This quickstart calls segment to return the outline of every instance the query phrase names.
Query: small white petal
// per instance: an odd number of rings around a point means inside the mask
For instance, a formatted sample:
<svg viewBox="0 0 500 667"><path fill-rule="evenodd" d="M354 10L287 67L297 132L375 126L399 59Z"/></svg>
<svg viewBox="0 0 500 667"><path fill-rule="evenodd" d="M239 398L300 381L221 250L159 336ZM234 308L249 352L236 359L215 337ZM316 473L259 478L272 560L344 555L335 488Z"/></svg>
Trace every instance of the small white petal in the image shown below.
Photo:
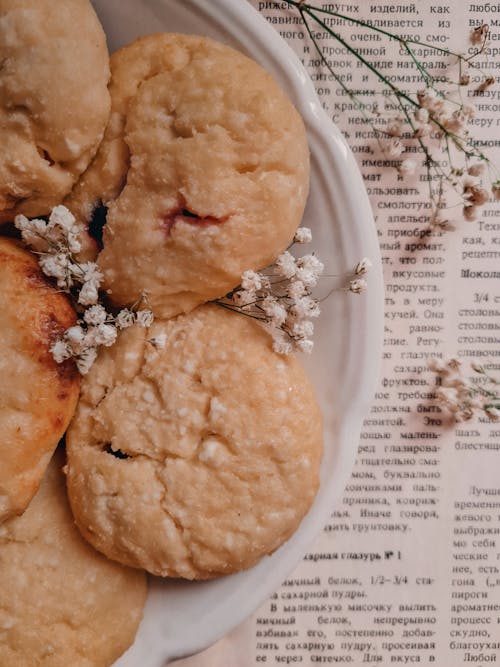
<svg viewBox="0 0 500 667"><path fill-rule="evenodd" d="M299 244L308 243L312 241L312 233L310 228L304 227L299 227L296 232L294 238L294 242Z"/></svg>
<svg viewBox="0 0 500 667"><path fill-rule="evenodd" d="M356 265L355 271L355 275L362 275L366 273L372 266L372 261L371 263L370 259L365 257Z"/></svg>
<svg viewBox="0 0 500 667"><path fill-rule="evenodd" d="M154 318L152 311L147 309L136 311L136 320L139 325L145 328L149 328L153 322Z"/></svg>

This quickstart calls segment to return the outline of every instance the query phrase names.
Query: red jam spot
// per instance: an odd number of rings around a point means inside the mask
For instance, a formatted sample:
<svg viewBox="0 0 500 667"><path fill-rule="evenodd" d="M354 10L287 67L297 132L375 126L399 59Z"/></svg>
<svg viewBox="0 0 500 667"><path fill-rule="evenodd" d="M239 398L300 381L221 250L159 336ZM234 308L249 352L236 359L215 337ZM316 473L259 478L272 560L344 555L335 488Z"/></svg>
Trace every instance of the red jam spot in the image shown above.
<svg viewBox="0 0 500 667"><path fill-rule="evenodd" d="M185 208L177 207L163 216L161 225L167 235L169 235L172 228L177 222L181 221L190 224L200 226L216 225L225 222L228 216L226 216L219 218L212 216L200 216L192 212Z"/></svg>

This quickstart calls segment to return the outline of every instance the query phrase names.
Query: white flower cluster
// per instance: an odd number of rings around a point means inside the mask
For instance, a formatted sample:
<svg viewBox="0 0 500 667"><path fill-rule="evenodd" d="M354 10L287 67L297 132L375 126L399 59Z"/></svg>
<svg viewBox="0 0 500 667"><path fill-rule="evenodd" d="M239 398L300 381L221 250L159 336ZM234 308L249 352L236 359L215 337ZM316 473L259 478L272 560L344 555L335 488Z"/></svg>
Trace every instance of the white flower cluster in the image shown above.
<svg viewBox="0 0 500 667"><path fill-rule="evenodd" d="M477 27L470 32L470 44L478 46L484 43L488 35L489 30L489 26L486 24L482 24Z"/></svg>
<svg viewBox="0 0 500 667"><path fill-rule="evenodd" d="M320 315L319 301L312 296L312 292L324 270L324 264L312 253L297 257L287 250L280 255L272 265L261 272L250 270L243 273L240 285L225 297L214 301L219 305L260 321L271 334L273 339L273 348L277 353L286 355L296 351L310 353L313 348L314 319ZM356 266L348 281L347 291L358 294L364 291L368 285L363 277L372 265L368 258L363 258ZM312 235L310 228L300 227L295 234L293 244L311 243Z"/></svg>
<svg viewBox="0 0 500 667"><path fill-rule="evenodd" d="M429 368L437 374L439 386L436 392L436 398L453 416L456 422L466 421L472 419L476 410L483 411L491 420L496 421L500 419L500 398L494 385L498 385L498 381L490 376L483 366L476 364L472 364L473 370L483 377L483 383L476 383L464 377L461 372L461 362L455 358L445 361L436 358L429 361Z"/></svg>
<svg viewBox="0 0 500 667"><path fill-rule="evenodd" d="M461 197L457 203L461 205L464 219L470 221L477 220L480 209L491 197L500 201L500 180L491 184L491 190L484 187L480 178L489 162L481 152L474 147L469 130L470 124L475 115L475 107L464 103L460 88L471 84L472 77L460 69L457 86L458 94L454 95L445 87L453 81L443 82L443 90L438 90L431 79L426 79L426 87L412 95L413 108L403 109L400 114L387 120L383 130L384 138L379 139L380 147L388 158L398 161L397 168L401 177L406 178L415 175L419 167L426 165L429 181L432 175L439 184L435 195L430 194L434 209L430 222L431 229L445 230L454 227L444 214L444 209L455 208L455 201L448 206L443 195L445 190L453 190ZM471 44L482 46L478 53L485 47L489 26L483 25L471 31ZM486 77L472 93L479 95L496 82L494 77ZM438 145L447 158L444 169L433 156L432 145ZM466 156L462 168L456 168L452 162L461 152ZM425 159L419 160L403 155L407 150L416 151Z"/></svg>
<svg viewBox="0 0 500 667"><path fill-rule="evenodd" d="M15 226L21 231L23 240L36 252L44 253L56 248L62 252L66 251L70 253L78 253L82 247L78 237L81 232L81 230L74 217L65 206L60 205L53 208L47 222L41 219L34 219L30 220L23 215L18 215L15 219Z"/></svg>
<svg viewBox="0 0 500 667"><path fill-rule="evenodd" d="M441 135L448 134L457 146L464 146L469 140L468 123L473 119L475 112L474 107L462 104L458 106L440 95L432 88L428 88L418 93L418 98L421 105L420 114L425 113L427 120L421 127L425 129L425 134L429 134L431 130L430 120L439 129ZM481 162L476 162L464 170L458 169L452 170L454 176L453 185L459 185L459 177L463 177L460 186L462 190L463 215L466 221L473 221L477 219L480 207L484 205L490 198L490 194L487 189L483 187L479 178L483 172L485 167ZM442 221L436 220L433 226L443 227ZM496 199L495 184L492 184L492 193Z"/></svg>
<svg viewBox="0 0 500 667"><path fill-rule="evenodd" d="M467 139L468 133L467 126L468 122L474 118L475 113L475 109L472 105L460 104L458 105L431 87L418 91L417 96L420 107L415 113L415 120L419 125L417 126L418 136L426 136L430 134L433 129L439 129L443 132L446 131L458 138Z"/></svg>
<svg viewBox="0 0 500 667"><path fill-rule="evenodd" d="M153 313L147 309L136 311L124 308L116 316L106 311L103 305L99 304L99 290L103 277L95 262L78 263L73 256L81 250L81 243L79 239L82 229L68 209L61 205L53 208L47 222L40 219L30 220L23 215L16 216L15 225L21 232L22 239L37 253L40 266L44 274L55 280L58 287L72 297L83 314L76 325L66 330L61 338L55 342L51 349L52 355L57 363L61 363L70 358L74 359L80 374L85 375L89 371L97 356L97 349L101 346L109 347L115 343L119 330L127 328L136 323L147 328L153 323Z"/></svg>
<svg viewBox="0 0 500 667"><path fill-rule="evenodd" d="M135 312L129 309L122 309L115 317L100 304L96 304L85 310L83 316L76 325L66 330L61 339L55 342L51 349L53 356L57 363L61 363L69 358L73 358L80 373L84 376L90 370L97 356L97 350L99 346L110 347L116 342L119 330L127 328L136 323L147 328L152 324L153 318L152 312L148 310L142 310Z"/></svg>
<svg viewBox="0 0 500 667"><path fill-rule="evenodd" d="M312 297L312 290L316 285L324 269L322 262L312 253L296 258L288 251L284 251L265 272L246 271L242 276L241 284L223 299L216 300L221 305L263 322L273 338L273 349L280 354L288 354L295 350L310 353L314 347L312 337L314 330L312 319L318 317L320 313L319 301ZM311 229L300 227L294 236L294 243L309 243L312 239Z"/></svg>
<svg viewBox="0 0 500 667"><path fill-rule="evenodd" d="M81 247L79 236L82 232L81 226L77 223L75 218L66 207L59 205L52 209L48 222L41 219L34 219L30 220L23 215L16 216L15 225L21 232L22 239L37 253L40 266L45 275L55 279L57 286L64 291L69 293L74 286L79 285L78 303L84 306L95 305L98 301L98 293L103 277L94 262L77 263L73 256L80 251Z"/></svg>
<svg viewBox="0 0 500 667"><path fill-rule="evenodd" d="M367 287L367 281L363 278L359 277L365 275L372 266L372 262L366 257L359 261L354 270L354 275L350 281L349 280L348 291L349 291L355 294L359 294L365 291Z"/></svg>
<svg viewBox="0 0 500 667"><path fill-rule="evenodd" d="M489 193L471 173L472 167L468 171L468 176L463 179L463 192L464 206L463 210L464 218L469 221L473 221L477 219L480 208L482 206L488 201L490 196ZM481 163L478 163L477 167L482 167ZM476 169L473 173L477 173ZM494 192L494 185L493 187L493 194Z"/></svg>

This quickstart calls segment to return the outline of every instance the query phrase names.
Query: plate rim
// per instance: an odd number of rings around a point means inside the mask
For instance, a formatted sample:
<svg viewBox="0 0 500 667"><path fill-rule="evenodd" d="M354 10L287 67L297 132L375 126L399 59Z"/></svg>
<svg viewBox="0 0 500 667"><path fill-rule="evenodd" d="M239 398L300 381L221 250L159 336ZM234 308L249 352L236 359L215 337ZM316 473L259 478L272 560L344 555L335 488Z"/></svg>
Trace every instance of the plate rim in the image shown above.
<svg viewBox="0 0 500 667"><path fill-rule="evenodd" d="M339 423L338 438L339 461L335 476L336 484L323 485L313 516L309 516L300 552L286 553L279 567L283 580L296 566L326 522L330 511L339 502L353 467L363 421L368 411L378 384L382 357L384 294L381 259L377 233L370 203L359 168L345 138L323 109L308 73L291 47L254 7L248 1L215 0L144 0L144 4L153 14L157 6L177 6L177 10L200 17L223 30L242 45L242 49L269 71L268 62L272 61L281 76L276 77L281 84L286 79L286 91L303 117L310 139L325 153L320 157L324 162L343 162L342 178L351 181L350 187L343 191L347 204L346 216L356 222L349 231L351 245L364 248L373 265L369 274L367 292L361 296L349 295L346 305L347 316L364 335L354 336L348 340L348 353L350 369L346 392L355 391L355 399L346 404ZM189 633L189 638L172 643L162 643L162 655L152 654L149 645L148 656L153 662L147 664L160 664L204 650L251 615L277 587L276 579L263 582L244 603L239 599L230 618L219 630L214 632L213 621L219 613L215 610L210 619L200 618L194 632ZM114 664L118 667L131 651L134 645ZM356 384L363 368L361 388ZM354 263L362 257L353 257Z"/></svg>

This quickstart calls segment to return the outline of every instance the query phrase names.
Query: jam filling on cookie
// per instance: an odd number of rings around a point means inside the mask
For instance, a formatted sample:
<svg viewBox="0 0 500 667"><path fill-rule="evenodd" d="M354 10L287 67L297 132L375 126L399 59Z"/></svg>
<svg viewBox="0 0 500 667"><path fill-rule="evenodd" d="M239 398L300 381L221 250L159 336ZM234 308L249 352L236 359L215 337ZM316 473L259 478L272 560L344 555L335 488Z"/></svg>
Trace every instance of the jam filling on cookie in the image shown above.
<svg viewBox="0 0 500 667"><path fill-rule="evenodd" d="M224 222L229 218L226 216L219 218L212 216L200 216L184 207L178 206L168 212L163 216L161 225L167 235L169 235L173 226L180 221L199 226L216 225Z"/></svg>

